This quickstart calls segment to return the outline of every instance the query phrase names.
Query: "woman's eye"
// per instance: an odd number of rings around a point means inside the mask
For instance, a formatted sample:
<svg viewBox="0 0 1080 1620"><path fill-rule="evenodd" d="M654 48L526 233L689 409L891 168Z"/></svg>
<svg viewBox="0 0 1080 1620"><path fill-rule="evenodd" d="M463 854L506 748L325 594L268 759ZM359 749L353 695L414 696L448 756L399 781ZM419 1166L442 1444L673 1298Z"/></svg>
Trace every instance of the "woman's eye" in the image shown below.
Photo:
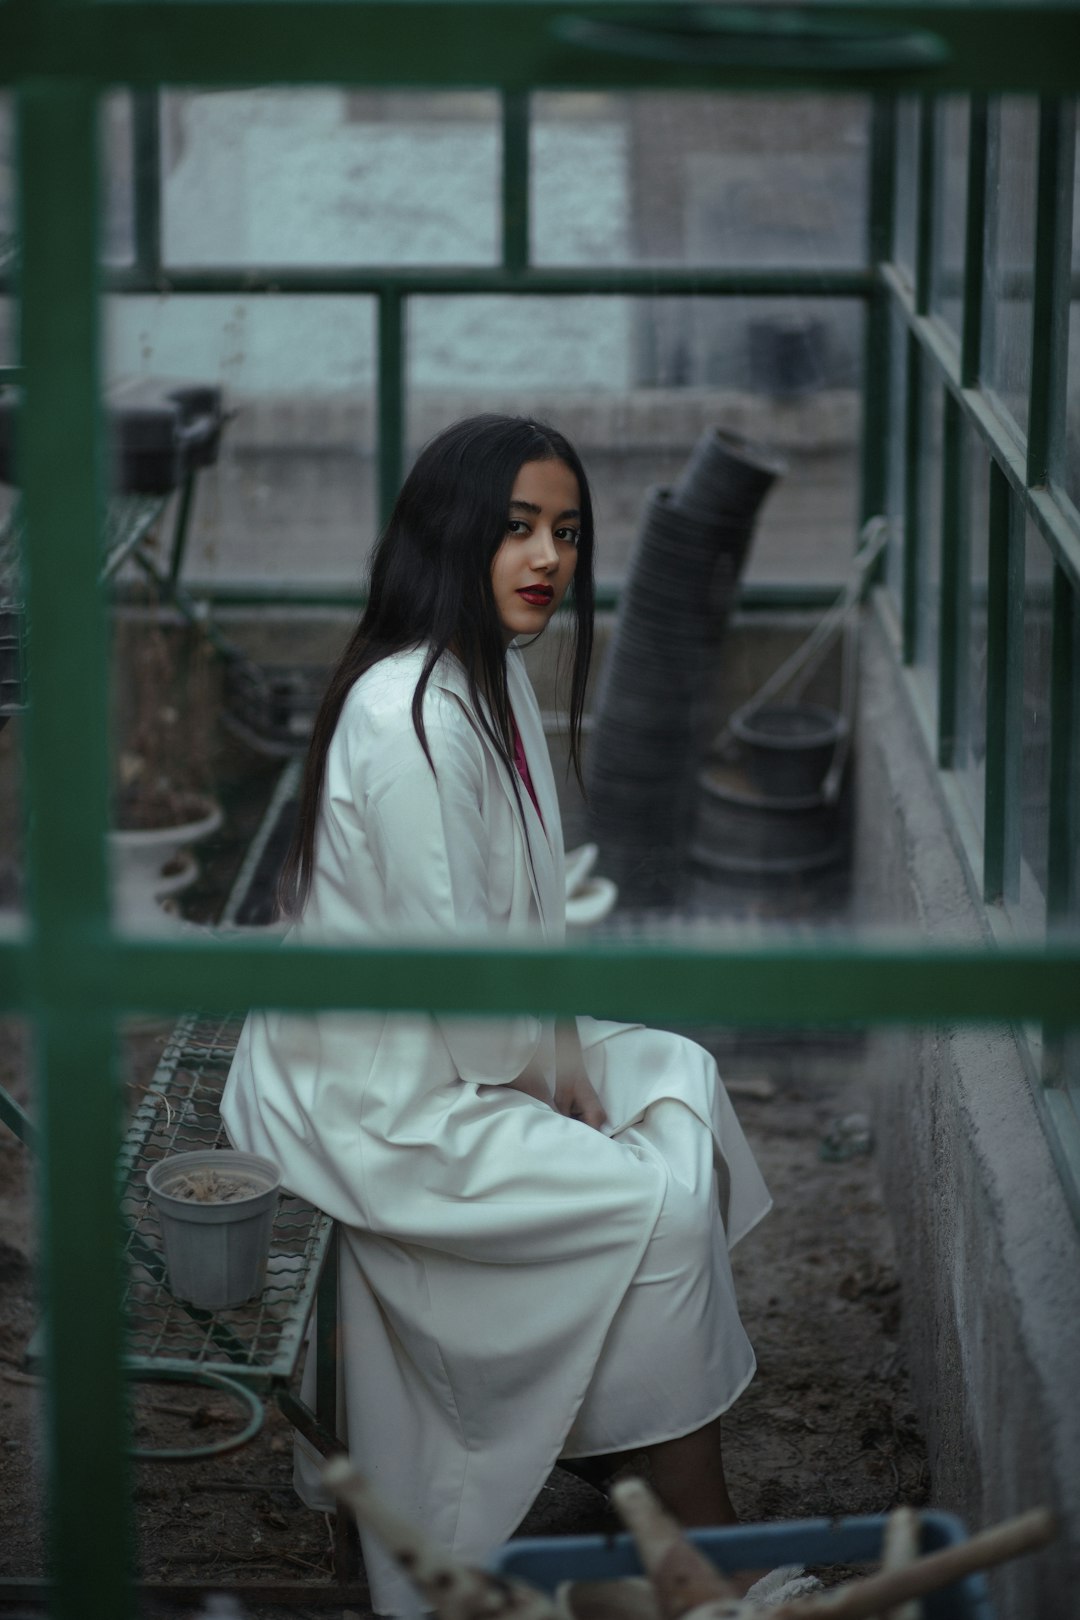
<svg viewBox="0 0 1080 1620"><path fill-rule="evenodd" d="M579 541L579 531L573 528L563 528L556 531L556 538L564 542L577 546Z"/></svg>
<svg viewBox="0 0 1080 1620"><path fill-rule="evenodd" d="M507 522L506 530L507 534L520 536L528 533L528 525L525 521L511 518Z"/></svg>

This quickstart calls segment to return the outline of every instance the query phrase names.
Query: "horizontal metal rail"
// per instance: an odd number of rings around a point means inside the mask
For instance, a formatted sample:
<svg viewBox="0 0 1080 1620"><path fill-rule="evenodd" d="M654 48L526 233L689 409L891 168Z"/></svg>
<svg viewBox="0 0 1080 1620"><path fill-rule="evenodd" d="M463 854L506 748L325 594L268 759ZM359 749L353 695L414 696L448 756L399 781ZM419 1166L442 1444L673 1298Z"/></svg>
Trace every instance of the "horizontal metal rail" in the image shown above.
<svg viewBox="0 0 1080 1620"><path fill-rule="evenodd" d="M256 266L230 265L193 269L166 267L151 277L137 270L114 269L102 275L105 290L117 293L199 296L283 295L384 296L505 295L571 297L597 295L700 297L715 296L867 298L875 281L872 270L856 266L807 270L753 266L729 267L633 264L600 267L538 266L507 268L493 261L490 265L421 268L385 266Z"/></svg>
<svg viewBox="0 0 1080 1620"><path fill-rule="evenodd" d="M472 948L333 949L231 941L174 943L99 937L67 962L51 964L50 975L62 971L69 1004L163 1013L198 1006L209 1014L237 1005L293 1009L372 1009L470 1015L515 1012L572 1016L586 1006L601 1016L789 1027L896 1022L974 1021L996 1023L1038 1018L1065 1027L1080 1023L1080 942L1035 946L942 947L927 941L805 940L754 943L744 932L720 943L688 944L686 932L587 949ZM18 1007L35 996L35 959L24 947L0 946L1 1007Z"/></svg>
<svg viewBox="0 0 1080 1620"><path fill-rule="evenodd" d="M563 88L738 89L794 88L905 90L942 94L958 90L1071 93L1080 88L1076 10L1069 0L1029 0L1025 3L970 3L966 0L818 0L800 7L664 8L650 0L530 0L512 6L501 0L116 0L59 6L46 0L7 0L0 8L0 73L5 81L53 74L102 85L295 83L333 82L417 88L500 86L509 89Z"/></svg>

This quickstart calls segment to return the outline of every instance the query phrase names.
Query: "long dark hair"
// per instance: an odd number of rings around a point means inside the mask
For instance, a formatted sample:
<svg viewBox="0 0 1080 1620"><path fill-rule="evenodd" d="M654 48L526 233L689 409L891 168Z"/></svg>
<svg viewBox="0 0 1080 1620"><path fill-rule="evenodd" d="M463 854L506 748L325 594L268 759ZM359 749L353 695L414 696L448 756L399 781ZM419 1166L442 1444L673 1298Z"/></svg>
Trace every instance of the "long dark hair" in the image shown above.
<svg viewBox="0 0 1080 1620"><path fill-rule="evenodd" d="M389 654L422 645L428 649L410 708L419 742L434 772L422 716L424 694L440 657L451 648L464 666L470 697L484 730L514 776L512 730L503 637L491 583L491 563L505 536L511 495L519 468L529 461L562 460L576 475L580 492L580 522L576 568L568 599L574 617L573 656L568 719L570 758L581 781L581 726L593 633L593 512L587 479L579 457L565 437L546 424L529 418L484 414L465 419L444 430L423 449L403 485L391 515L373 553L367 606L333 673L316 718L302 786L298 821L279 887L280 905L288 916L302 911L311 886L316 824L329 746L347 696L357 679Z"/></svg>

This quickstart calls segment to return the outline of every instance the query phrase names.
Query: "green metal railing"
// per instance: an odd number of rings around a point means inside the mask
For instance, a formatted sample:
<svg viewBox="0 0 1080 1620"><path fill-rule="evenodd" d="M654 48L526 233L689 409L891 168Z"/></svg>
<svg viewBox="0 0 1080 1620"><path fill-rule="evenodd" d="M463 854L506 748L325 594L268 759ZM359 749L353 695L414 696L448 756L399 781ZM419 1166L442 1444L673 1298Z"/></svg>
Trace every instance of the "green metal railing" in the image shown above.
<svg viewBox="0 0 1080 1620"><path fill-rule="evenodd" d="M1076 769L1072 656L1080 542L1075 515L1052 481L1060 376L1053 359L1032 368L1033 408L1027 453L978 379L979 290L965 270L965 326L959 351L926 307L933 165L923 159L919 267L914 288L891 260L897 94L1011 90L1044 96L1036 283L1039 320L1059 318L1065 173L1060 102L1080 89L1080 32L1074 4L892 3L822 0L800 11L707 8L696 13L647 0L555 4L540 0L5 0L0 5L0 75L19 92L22 432L27 598L34 639L33 692L27 721L28 919L22 935L0 941L0 1004L33 1021L41 1145L42 1272L46 1297L52 1605L61 1620L122 1620L133 1612L116 1167L121 1127L113 1028L125 1011L272 1005L576 1012L583 1004L636 1016L768 1024L1037 1020L1062 1031L1077 1023L1080 948L1070 939L1023 946L1002 933L996 951L855 941L779 945L742 936L725 947L690 949L655 944L584 951L359 952L125 941L110 929L107 884L107 620L98 580L103 450L100 415L97 106L106 86L152 92L159 84L334 83L441 88L495 86L504 92L503 262L495 271L169 272L161 268L156 111L150 94L138 97L136 266L107 278L117 289L363 291L378 297L380 503L384 510L402 471L405 308L416 292L801 293L866 299L868 306L862 514L883 507L889 435L889 312L907 323L910 371L947 391L949 587L938 661L955 671L956 600L964 584L956 514L957 411L991 452L990 679L984 888L995 907L1006 883L1015 803L1009 724L1016 693L1015 557L1018 525L1028 516L1055 556L1051 841L1055 917L1075 890ZM528 90L543 88L864 89L875 93L868 261L849 273L541 271L528 265ZM985 101L973 102L971 173L985 160ZM921 471L913 463L917 421L908 419L910 509L918 511ZM978 186L969 188L968 243L981 243ZM948 762L950 700L945 676L938 758ZM905 592L905 648L913 650L917 592Z"/></svg>

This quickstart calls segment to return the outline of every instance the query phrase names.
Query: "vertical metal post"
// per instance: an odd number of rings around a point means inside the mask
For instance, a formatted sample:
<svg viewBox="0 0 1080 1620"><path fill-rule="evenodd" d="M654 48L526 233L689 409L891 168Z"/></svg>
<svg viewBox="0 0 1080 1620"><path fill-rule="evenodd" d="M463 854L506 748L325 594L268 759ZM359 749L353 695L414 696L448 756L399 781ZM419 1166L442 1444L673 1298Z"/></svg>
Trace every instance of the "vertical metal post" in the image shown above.
<svg viewBox="0 0 1080 1620"><path fill-rule="evenodd" d="M902 655L905 665L914 664L916 652L919 574L923 551L921 500L922 478L921 459L922 387L923 366L920 345L910 330L906 339L906 393L904 419L904 486L902 600Z"/></svg>
<svg viewBox="0 0 1080 1620"><path fill-rule="evenodd" d="M966 642L967 597L966 582L968 548L963 517L964 466L961 409L952 391L946 388L944 401L941 518L941 568L938 663L938 766L950 770L955 763L961 654Z"/></svg>
<svg viewBox="0 0 1080 1620"><path fill-rule="evenodd" d="M1013 500L1005 473L993 459L990 468L987 628L987 677L983 895L988 904L1014 895L1019 869L1019 805L1022 715L1024 561L1020 515Z"/></svg>
<svg viewBox="0 0 1080 1620"><path fill-rule="evenodd" d="M1077 873L1077 835L1080 828L1080 790L1078 786L1078 686L1080 682L1076 663L1077 601L1071 582L1060 564L1054 565L1052 597L1051 689L1047 902L1047 928L1064 925L1071 921Z"/></svg>
<svg viewBox="0 0 1080 1620"><path fill-rule="evenodd" d="M977 385L981 369L982 322L985 258L987 171L988 104L986 96L973 96L970 101L965 232L964 283L960 376L962 388L971 388Z"/></svg>
<svg viewBox="0 0 1080 1620"><path fill-rule="evenodd" d="M935 246L936 187L938 182L936 157L938 142L936 103L933 97L924 95L920 101L918 169L918 187L916 203L915 308L917 314L929 313Z"/></svg>
<svg viewBox="0 0 1080 1620"><path fill-rule="evenodd" d="M179 495L178 509L175 517L167 577L171 588L175 588L179 583L185 559L198 470L189 469L184 478Z"/></svg>
<svg viewBox="0 0 1080 1620"><path fill-rule="evenodd" d="M155 89L136 92L133 96L133 181L135 268L139 278L157 282L162 265L161 226L161 172L160 93Z"/></svg>
<svg viewBox="0 0 1080 1620"><path fill-rule="evenodd" d="M41 1265L45 1300L51 1557L56 1620L120 1620L131 1613L126 1401L123 1374L117 1160L120 1137L119 1090L113 1070L111 1010L101 995L97 975L106 972L107 667L105 618L99 589L101 430L98 396L98 123L95 91L78 83L39 80L19 91L22 355L27 378L20 436L20 469L25 501L27 601L34 643L31 701L27 719L28 861L33 922L30 952L43 1144Z"/></svg>
<svg viewBox="0 0 1080 1620"><path fill-rule="evenodd" d="M504 268L511 272L523 272L529 265L530 235L529 185L530 181L530 120L528 92L503 92L502 101L502 256Z"/></svg>
<svg viewBox="0 0 1080 1620"><path fill-rule="evenodd" d="M388 520L401 485L404 468L405 409L405 300L398 289L384 286L378 295L378 394L377 398L378 518L380 529Z"/></svg>
<svg viewBox="0 0 1080 1620"><path fill-rule="evenodd" d="M890 294L883 282L876 277L866 307L863 376L863 412L861 454L861 524L885 510L891 398ZM873 100L869 159L868 262L873 270L892 259L895 203L896 130L896 98L880 96Z"/></svg>
<svg viewBox="0 0 1080 1620"><path fill-rule="evenodd" d="M1026 481L1031 486L1046 486L1058 470L1063 449L1069 340L1073 181L1075 162L1075 106L1044 97L1040 102L1034 276Z"/></svg>

